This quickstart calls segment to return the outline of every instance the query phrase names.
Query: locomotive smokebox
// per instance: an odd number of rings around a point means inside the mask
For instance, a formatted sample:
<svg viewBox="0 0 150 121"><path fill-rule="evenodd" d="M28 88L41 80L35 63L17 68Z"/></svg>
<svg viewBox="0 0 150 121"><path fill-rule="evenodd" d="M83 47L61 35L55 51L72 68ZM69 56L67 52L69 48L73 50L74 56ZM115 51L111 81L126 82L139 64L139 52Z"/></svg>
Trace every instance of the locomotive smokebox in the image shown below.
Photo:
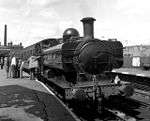
<svg viewBox="0 0 150 121"><path fill-rule="evenodd" d="M84 18L80 21L83 22L83 26L84 36L85 38L89 38L93 39L94 37L94 26L93 25L95 20L97 20L91 17L87 17L85 18Z"/></svg>

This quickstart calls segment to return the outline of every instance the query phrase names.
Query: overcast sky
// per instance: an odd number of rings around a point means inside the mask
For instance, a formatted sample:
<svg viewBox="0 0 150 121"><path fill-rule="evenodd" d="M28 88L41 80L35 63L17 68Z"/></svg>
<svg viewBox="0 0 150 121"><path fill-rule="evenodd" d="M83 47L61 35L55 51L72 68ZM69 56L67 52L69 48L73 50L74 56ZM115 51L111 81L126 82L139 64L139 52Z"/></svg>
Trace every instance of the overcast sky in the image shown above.
<svg viewBox="0 0 150 121"><path fill-rule="evenodd" d="M4 24L7 24L8 28L8 42L12 41L12 42L16 44L22 42L24 46L27 46L43 39L48 38L56 37L57 38L61 37L64 30L69 27L73 27L79 30L81 36L83 35L82 24L80 21L82 18L88 16L96 18L95 27L95 37L100 38L104 37L105 38L116 38L123 42L124 46L129 45L150 44L150 0L0 0L0 40L3 45L4 28Z"/></svg>

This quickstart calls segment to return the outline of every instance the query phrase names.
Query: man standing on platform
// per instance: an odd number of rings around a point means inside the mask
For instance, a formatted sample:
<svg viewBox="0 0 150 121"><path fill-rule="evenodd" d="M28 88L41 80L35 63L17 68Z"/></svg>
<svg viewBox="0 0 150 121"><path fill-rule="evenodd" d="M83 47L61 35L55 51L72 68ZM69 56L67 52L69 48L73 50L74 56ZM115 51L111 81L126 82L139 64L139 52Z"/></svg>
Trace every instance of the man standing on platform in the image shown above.
<svg viewBox="0 0 150 121"><path fill-rule="evenodd" d="M38 58L40 58L40 56L31 56L28 60L29 64L30 76L30 80L34 80L35 75L36 75L39 70L39 65Z"/></svg>
<svg viewBox="0 0 150 121"><path fill-rule="evenodd" d="M20 78L23 78L23 71L24 63L26 62L22 61L21 60L20 70L19 68L20 72Z"/></svg>
<svg viewBox="0 0 150 121"><path fill-rule="evenodd" d="M13 56L11 62L11 72L12 78L15 78L16 76L16 58L17 57Z"/></svg>
<svg viewBox="0 0 150 121"><path fill-rule="evenodd" d="M4 57L2 57L1 60L1 69L3 69L4 63Z"/></svg>
<svg viewBox="0 0 150 121"><path fill-rule="evenodd" d="M5 68L7 76L8 79L9 77L10 65L10 58L8 57L6 57L4 63Z"/></svg>

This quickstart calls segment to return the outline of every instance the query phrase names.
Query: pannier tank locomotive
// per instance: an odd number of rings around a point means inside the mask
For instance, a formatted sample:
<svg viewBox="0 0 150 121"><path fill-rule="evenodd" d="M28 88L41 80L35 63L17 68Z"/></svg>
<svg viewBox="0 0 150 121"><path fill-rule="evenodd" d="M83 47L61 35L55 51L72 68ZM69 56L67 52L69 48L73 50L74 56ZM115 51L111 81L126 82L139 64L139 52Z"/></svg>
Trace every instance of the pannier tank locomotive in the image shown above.
<svg viewBox="0 0 150 121"><path fill-rule="evenodd" d="M101 103L107 94L110 93L109 95L115 94L121 94L127 96L132 95L133 91L132 89L129 89L129 83L115 83L111 81L103 81L98 78L115 68L120 68L123 64L123 46L121 42L116 40L102 40L94 38L94 23L95 19L91 17L87 17L82 19L84 35L83 37L80 37L79 32L73 28L69 28L64 31L62 41L55 45L48 48L42 50L43 62L43 76L49 80L49 83L54 91L65 100L75 99L76 100L92 100L97 109L101 109L102 105Z"/></svg>

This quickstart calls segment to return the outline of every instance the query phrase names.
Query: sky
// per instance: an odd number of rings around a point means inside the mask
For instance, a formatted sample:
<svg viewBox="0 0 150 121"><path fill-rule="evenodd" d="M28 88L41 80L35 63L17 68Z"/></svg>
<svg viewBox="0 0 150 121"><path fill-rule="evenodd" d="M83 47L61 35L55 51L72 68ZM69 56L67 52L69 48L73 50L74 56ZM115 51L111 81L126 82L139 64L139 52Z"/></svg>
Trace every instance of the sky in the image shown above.
<svg viewBox="0 0 150 121"><path fill-rule="evenodd" d="M2 45L4 38L4 25L7 24L8 32L8 42L12 42L15 44L23 43L23 46L28 46L37 42L43 39L50 38L58 38L62 37L64 30L71 27L76 28L79 32L82 37L83 35L83 27L80 21L83 17L94 17L96 20L94 24L94 36L101 39L101 38L105 39L110 38L116 38L123 43L124 46L131 45L150 45L150 9L149 4L150 6L150 0L0 0L0 38Z"/></svg>

